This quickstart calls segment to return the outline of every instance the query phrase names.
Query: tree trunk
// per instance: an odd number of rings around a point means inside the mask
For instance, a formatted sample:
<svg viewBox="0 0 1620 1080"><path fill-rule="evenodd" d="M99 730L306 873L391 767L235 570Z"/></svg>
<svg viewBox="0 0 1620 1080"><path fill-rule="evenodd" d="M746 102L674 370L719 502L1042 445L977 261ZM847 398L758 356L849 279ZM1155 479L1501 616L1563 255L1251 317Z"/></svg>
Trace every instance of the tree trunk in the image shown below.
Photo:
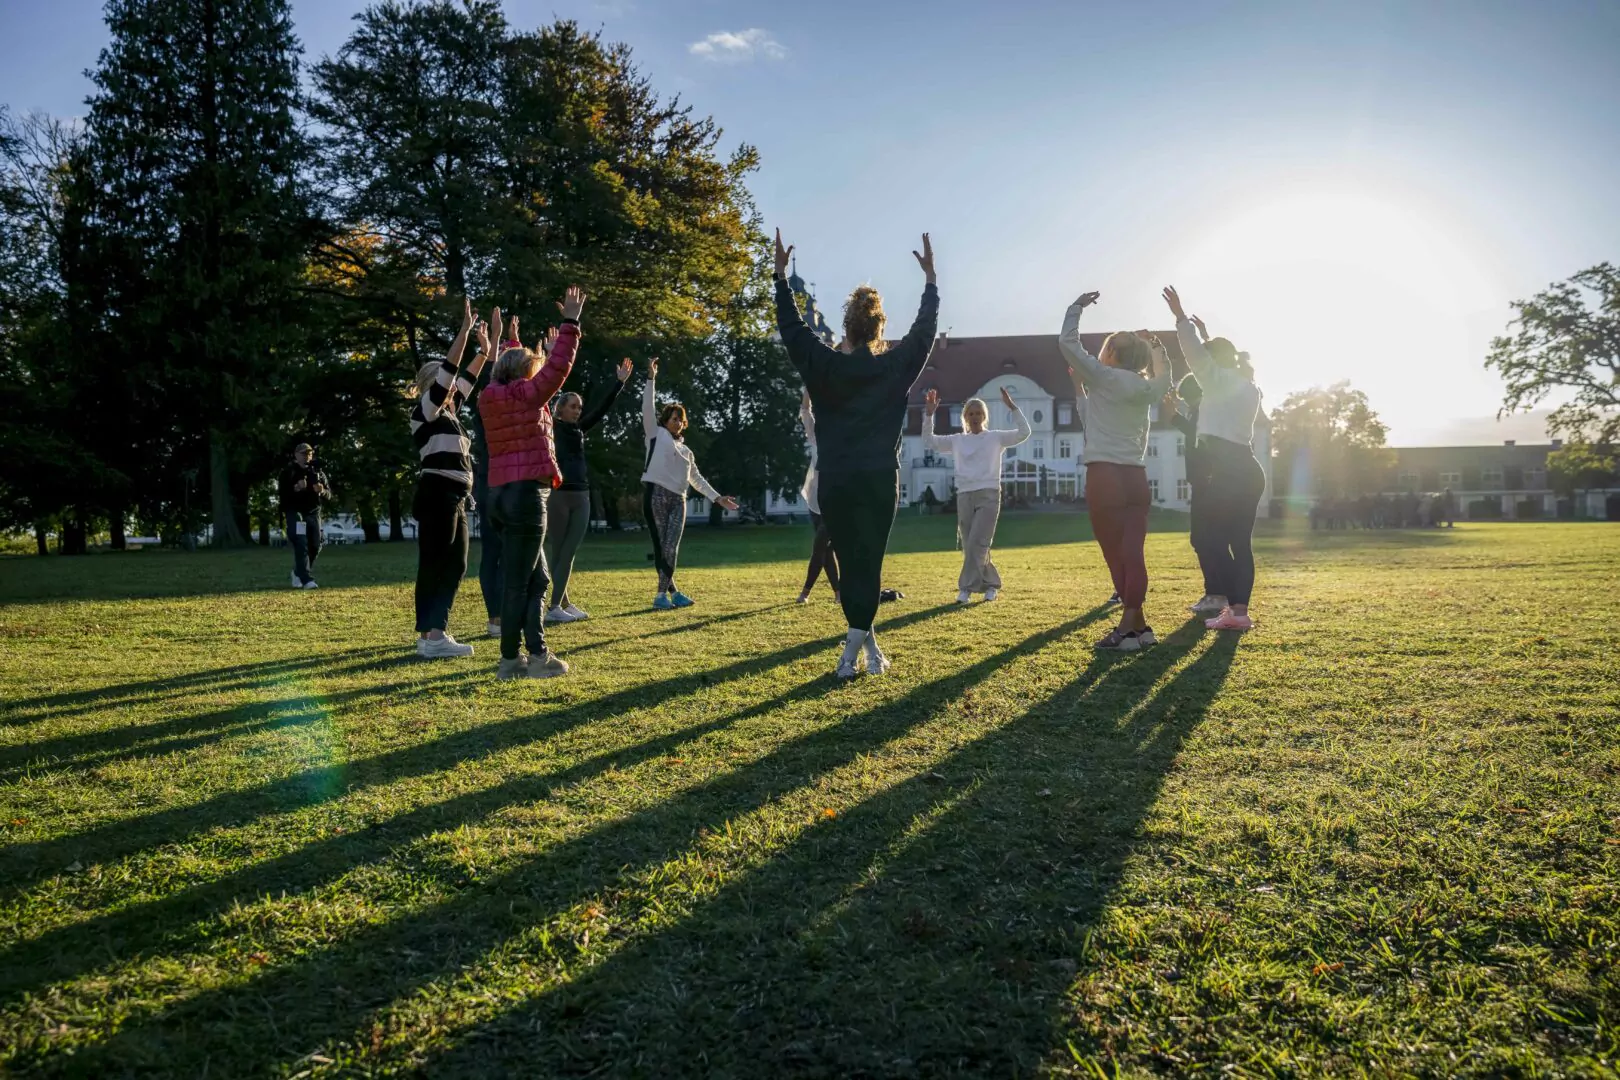
<svg viewBox="0 0 1620 1080"><path fill-rule="evenodd" d="M268 518L260 517L258 524L258 544L263 547L268 547L270 543L270 527Z"/></svg>
<svg viewBox="0 0 1620 1080"><path fill-rule="evenodd" d="M359 512L360 522L365 543L377 543L381 541L379 522L373 505L369 502L362 504Z"/></svg>
<svg viewBox="0 0 1620 1080"><path fill-rule="evenodd" d="M390 487L387 503L390 527L390 542L402 542L404 537L403 517L400 492L397 487Z"/></svg>
<svg viewBox="0 0 1620 1080"><path fill-rule="evenodd" d="M238 524L238 515L230 484L228 457L224 434L216 430L210 432L210 488L214 546L236 548L245 546L246 541Z"/></svg>
<svg viewBox="0 0 1620 1080"><path fill-rule="evenodd" d="M603 518L610 530L618 531L623 527L619 511L619 500L616 492L604 488L599 490L598 494L601 501Z"/></svg>
<svg viewBox="0 0 1620 1080"><path fill-rule="evenodd" d="M34 523L34 533L36 541L36 548L38 556L46 556L49 552L46 524L43 519L37 519Z"/></svg>
<svg viewBox="0 0 1620 1080"><path fill-rule="evenodd" d="M84 555L87 550L87 537L88 529L84 514L79 508L74 508L64 514L59 537L59 553L65 555Z"/></svg>
<svg viewBox="0 0 1620 1080"><path fill-rule="evenodd" d="M122 505L116 505L109 511L109 526L111 538L111 549L118 551L123 551L127 549L125 520L126 510Z"/></svg>

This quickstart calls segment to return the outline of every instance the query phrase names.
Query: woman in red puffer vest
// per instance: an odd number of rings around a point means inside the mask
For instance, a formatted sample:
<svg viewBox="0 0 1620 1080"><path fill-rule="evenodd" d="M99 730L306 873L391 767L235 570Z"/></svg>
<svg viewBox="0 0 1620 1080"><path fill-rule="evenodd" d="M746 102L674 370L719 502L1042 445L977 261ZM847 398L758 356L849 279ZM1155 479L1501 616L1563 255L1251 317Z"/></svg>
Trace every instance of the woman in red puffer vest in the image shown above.
<svg viewBox="0 0 1620 1080"><path fill-rule="evenodd" d="M512 319L512 338L496 362L490 381L477 400L488 453L489 492L482 512L502 550L501 653L497 679L546 678L567 674L568 666L546 647L540 606L550 581L542 554L548 494L561 481L556 462L549 402L571 372L580 336L579 319L586 296L578 287L570 286L560 304L562 323L539 353L523 347L518 339L518 319Z"/></svg>

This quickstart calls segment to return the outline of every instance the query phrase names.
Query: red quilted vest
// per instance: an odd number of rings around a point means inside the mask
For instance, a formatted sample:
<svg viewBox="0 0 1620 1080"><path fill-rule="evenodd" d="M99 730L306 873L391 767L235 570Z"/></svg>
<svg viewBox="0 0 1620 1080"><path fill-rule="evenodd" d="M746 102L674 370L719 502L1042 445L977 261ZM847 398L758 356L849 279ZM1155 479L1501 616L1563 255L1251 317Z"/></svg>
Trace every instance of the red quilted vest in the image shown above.
<svg viewBox="0 0 1620 1080"><path fill-rule="evenodd" d="M523 480L548 480L553 488L561 482L560 470L556 467L552 417L548 403L567 378L575 358L580 332L577 322L563 322L548 358L534 378L501 384L490 382L480 393L477 404L488 450L488 481L490 488Z"/></svg>

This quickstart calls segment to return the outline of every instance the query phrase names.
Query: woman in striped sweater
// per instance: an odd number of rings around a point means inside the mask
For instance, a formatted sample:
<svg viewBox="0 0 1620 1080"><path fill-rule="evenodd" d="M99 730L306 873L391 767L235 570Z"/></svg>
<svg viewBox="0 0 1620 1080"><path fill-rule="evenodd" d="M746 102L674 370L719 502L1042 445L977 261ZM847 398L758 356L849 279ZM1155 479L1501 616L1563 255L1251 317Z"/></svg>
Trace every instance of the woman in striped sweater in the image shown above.
<svg viewBox="0 0 1620 1080"><path fill-rule="evenodd" d="M489 329L481 322L477 324L479 350L465 374L458 368L475 319L469 301L464 299L464 320L445 361L426 364L417 372L410 427L421 469L411 511L417 523L419 563L415 591L417 654L427 658L472 656L474 646L457 642L448 632L448 618L468 563L469 535L466 509L474 482L469 442L458 415L489 355ZM500 317L498 307L493 315L498 335Z"/></svg>

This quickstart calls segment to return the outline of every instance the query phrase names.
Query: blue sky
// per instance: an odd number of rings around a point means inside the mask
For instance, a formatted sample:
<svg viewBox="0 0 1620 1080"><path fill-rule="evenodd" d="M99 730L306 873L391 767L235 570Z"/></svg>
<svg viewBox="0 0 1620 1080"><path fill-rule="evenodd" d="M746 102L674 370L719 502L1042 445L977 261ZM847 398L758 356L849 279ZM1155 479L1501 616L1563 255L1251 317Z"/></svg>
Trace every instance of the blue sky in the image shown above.
<svg viewBox="0 0 1620 1080"><path fill-rule="evenodd" d="M1158 286L1176 283L1193 310L1252 353L1270 403L1303 386L1346 378L1367 391L1401 443L1453 438L1461 421L1494 413L1500 388L1479 362L1509 317L1508 303L1598 261L1620 258L1620 123L1620 4L1609 2L1242 3L896 2L745 3L728 0L507 0L508 19L521 26L569 16L631 45L646 75L760 150L765 164L751 185L764 216L800 248L800 268L829 306L862 281L880 286L896 319L908 319L920 278L909 253L927 228L938 250L945 325L956 335L1056 332L1066 303L1084 289L1102 290L1096 328L1168 325ZM0 102L78 116L105 32L95 0L0 0ZM356 2L295 0L296 25L311 61L340 47Z"/></svg>

